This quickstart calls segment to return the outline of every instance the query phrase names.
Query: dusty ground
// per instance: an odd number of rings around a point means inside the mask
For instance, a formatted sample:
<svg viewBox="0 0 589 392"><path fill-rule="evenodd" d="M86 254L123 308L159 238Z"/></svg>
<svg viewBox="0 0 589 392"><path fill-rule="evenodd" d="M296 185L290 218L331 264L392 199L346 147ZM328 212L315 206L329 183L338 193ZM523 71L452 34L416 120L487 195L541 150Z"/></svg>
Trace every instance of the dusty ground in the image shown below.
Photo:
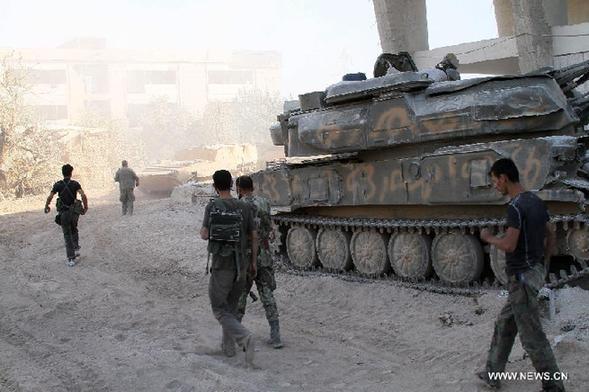
<svg viewBox="0 0 589 392"><path fill-rule="evenodd" d="M106 196L103 196L80 221L82 260L75 268L66 268L62 235L51 214L42 214L42 198L0 206L0 313L0 391L278 391L487 391L472 375L482 364L491 336L494 319L504 300L495 291L476 299L421 292L382 282L365 284L328 277L304 277L279 273L277 294L285 348L276 351L263 343L269 333L260 303L251 304L244 322L260 339L257 360L260 370L245 369L242 354L228 360L219 352L220 329L208 306L205 242L195 238L201 222L202 207L165 200L138 201L134 217L121 217L115 195ZM589 351L589 292L568 288L559 292L559 312L556 319L545 323L551 341L560 340L554 349L561 368L569 373L568 391L588 391L589 375L586 370ZM527 371L534 369L517 343L508 370ZM506 382L504 391L539 391L539 382ZM560 331L567 324L575 327L570 333Z"/></svg>

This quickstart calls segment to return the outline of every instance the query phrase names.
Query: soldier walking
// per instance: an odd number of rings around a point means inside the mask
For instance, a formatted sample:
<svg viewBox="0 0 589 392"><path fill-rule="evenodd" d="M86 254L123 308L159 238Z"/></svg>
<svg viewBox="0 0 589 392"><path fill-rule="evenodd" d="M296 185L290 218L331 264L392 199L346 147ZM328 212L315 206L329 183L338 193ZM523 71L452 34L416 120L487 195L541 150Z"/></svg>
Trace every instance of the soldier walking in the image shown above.
<svg viewBox="0 0 589 392"><path fill-rule="evenodd" d="M506 252L506 272L509 278L508 286L509 296L496 321L494 333L487 358L486 369L476 374L492 388L500 388L500 381L492 377L493 373L504 372L515 338L518 333L523 347L530 357L537 372L542 374L543 392L563 392L564 388L553 352L541 326L537 297L539 289L543 287L545 274L544 259L551 257L555 244L555 234L550 223L547 209L543 201L534 194L525 190L519 182L519 172L512 159L500 159L494 163L490 171L491 178L495 188L504 195L508 195L511 199L507 209L507 231L504 237L493 236L486 228L480 235L482 240Z"/></svg>
<svg viewBox="0 0 589 392"><path fill-rule="evenodd" d="M118 169L113 180L119 183L120 196L120 200L122 204L122 215L133 215L133 203L135 199L134 192L134 188L139 185L139 179L135 172L130 168L128 166L128 162L124 159L121 163L122 167Z"/></svg>
<svg viewBox="0 0 589 392"><path fill-rule="evenodd" d="M240 199L249 204L252 210L258 236L258 247L256 275L255 279L248 279L245 289L241 296L239 303L239 311L242 317L245 313L247 301L247 296L251 289L254 281L265 311L266 317L270 326L270 343L274 348L278 349L283 347L280 336L279 321L279 314L273 292L276 288L276 284L272 258L269 246L271 231L270 203L268 199L258 195L253 195L253 182L250 176L242 176L236 179L236 187Z"/></svg>
<svg viewBox="0 0 589 392"><path fill-rule="evenodd" d="M256 253L257 236L251 211L248 205L232 197L230 192L232 184L231 174L225 170L218 170L213 175L214 187L219 197L210 201L206 207L200 235L203 240L209 240L208 251L212 258L212 265L210 269L207 261L207 272L211 273L209 284L209 296L213 313L215 317L221 325L223 333L221 346L224 354L230 357L235 356L235 343L245 351L246 364L253 366L254 352L254 338L252 333L241 324L241 318L237 309L238 302L244 288L248 266L250 276L254 277L256 273L256 263L254 257L247 258L246 248L248 244L248 236ZM239 238L234 238L238 232Z"/></svg>
<svg viewBox="0 0 589 392"><path fill-rule="evenodd" d="M54 184L50 193L46 201L44 212L49 214L51 201L56 193L57 195L56 208L58 212L55 222L61 225L65 242L67 259L65 264L71 267L75 266L75 258L79 256L79 252L80 248L79 243L78 224L79 214L85 214L88 209L88 200L80 185L77 181L71 179L73 171L73 167L68 164L62 165L63 180L59 181ZM78 192L82 200L77 199Z"/></svg>

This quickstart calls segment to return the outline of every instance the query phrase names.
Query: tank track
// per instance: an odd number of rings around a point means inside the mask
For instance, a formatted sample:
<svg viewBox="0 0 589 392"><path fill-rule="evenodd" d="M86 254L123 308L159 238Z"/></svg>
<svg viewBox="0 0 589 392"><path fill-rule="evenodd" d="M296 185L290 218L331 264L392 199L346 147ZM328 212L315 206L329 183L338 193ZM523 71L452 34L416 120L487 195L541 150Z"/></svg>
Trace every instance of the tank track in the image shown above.
<svg viewBox="0 0 589 392"><path fill-rule="evenodd" d="M371 229L383 233L414 232L424 234L434 233L439 234L457 230L464 234L476 234L486 227L496 232L505 230L506 225L505 219L448 219L426 220L358 218L340 218L284 214L272 216L273 222L279 227L301 226L313 229L326 228L337 228L347 231L351 231ZM436 279L422 280L410 280L402 278L393 273L380 275L366 275L354 270L341 272L320 267L309 269L302 269L292 264L285 254L281 254L281 269L292 274L307 276L334 276L350 281L368 282L377 280L395 282L403 286L435 293L468 296L477 296L488 290L500 290L501 284L495 279L491 281L475 282L464 285L450 284ZM558 275L550 273L545 288L556 289L581 278L589 276L589 267L586 260L579 260L581 271L575 265L571 265L569 271L560 270ZM589 216L581 214L576 215L555 215L551 217L551 222L561 227L565 232L571 229L578 229L584 226L589 226Z"/></svg>
<svg viewBox="0 0 589 392"><path fill-rule="evenodd" d="M441 294L453 295L471 297L479 296L490 290L498 290L501 288L496 284L491 284L487 281L482 283L475 282L470 285L464 285L460 286L452 285L448 285L438 280L420 281L413 281L404 279L394 274L382 275L368 275L355 271L349 271L341 272L321 267L317 267L310 269L303 269L293 265L288 259L287 255L280 255L275 257L274 264L277 271L287 273L293 275L307 277L323 277L327 276L337 278L348 282L373 283L380 282L394 284L401 287Z"/></svg>

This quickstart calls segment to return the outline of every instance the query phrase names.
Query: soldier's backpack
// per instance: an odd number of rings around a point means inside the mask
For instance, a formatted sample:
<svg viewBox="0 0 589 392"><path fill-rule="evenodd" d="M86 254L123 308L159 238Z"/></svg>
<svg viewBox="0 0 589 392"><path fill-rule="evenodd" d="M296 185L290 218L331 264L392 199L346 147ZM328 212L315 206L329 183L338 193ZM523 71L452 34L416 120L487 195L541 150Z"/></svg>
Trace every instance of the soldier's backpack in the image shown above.
<svg viewBox="0 0 589 392"><path fill-rule="evenodd" d="M221 201L221 199L215 199L209 215L209 241L215 241L223 243L231 243L229 244L239 243L241 238L242 218L241 209L238 207L230 208Z"/></svg>
<svg viewBox="0 0 589 392"><path fill-rule="evenodd" d="M59 192L58 197L56 201L56 209L58 213L55 217L55 223L61 226L61 213L65 210L72 208L75 213L79 214L83 214L82 202L78 199L76 197L69 187L70 181L66 182L63 180L61 181L64 185L64 189ZM74 200L73 204L69 206L64 204L61 197L61 193L67 190Z"/></svg>
<svg viewBox="0 0 589 392"><path fill-rule="evenodd" d="M235 264L238 272L240 271L242 224L243 219L241 209L237 203L233 206L229 205L219 198L212 200L212 207L209 213L209 242L208 247L207 274L209 271L209 262L211 254L226 256L234 255Z"/></svg>
<svg viewBox="0 0 589 392"><path fill-rule="evenodd" d="M60 181L64 184L64 188L59 192L57 201L56 202L56 208L59 213L65 210L73 209L73 212L77 214L82 214L83 210L82 201L76 198L76 196L69 187L70 181L66 182L64 180ZM69 205L64 204L62 200L61 195L63 191L67 191L74 200L73 204ZM58 220L56 217L56 224Z"/></svg>

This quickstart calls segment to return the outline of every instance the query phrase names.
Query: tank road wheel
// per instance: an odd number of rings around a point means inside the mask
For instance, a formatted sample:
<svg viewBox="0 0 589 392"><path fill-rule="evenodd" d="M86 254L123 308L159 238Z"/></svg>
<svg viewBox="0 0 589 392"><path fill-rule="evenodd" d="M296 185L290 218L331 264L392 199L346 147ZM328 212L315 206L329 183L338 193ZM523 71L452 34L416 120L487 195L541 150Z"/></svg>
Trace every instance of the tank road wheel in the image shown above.
<svg viewBox="0 0 589 392"><path fill-rule="evenodd" d="M499 249L492 245L490 248L490 262L491 268L496 278L502 285L506 285L508 281L508 277L505 269L506 263L505 252Z"/></svg>
<svg viewBox="0 0 589 392"><path fill-rule="evenodd" d="M568 233L567 238L567 244L570 254L575 257L576 260L589 260L589 231L582 229L573 229Z"/></svg>
<svg viewBox="0 0 589 392"><path fill-rule="evenodd" d="M286 246L287 254L291 262L296 266L302 268L309 268L316 265L317 257L315 247L315 234L312 230L302 227L293 227L288 230L286 241Z"/></svg>
<svg viewBox="0 0 589 392"><path fill-rule="evenodd" d="M350 235L349 233L334 229L320 229L317 235L316 244L318 257L323 267L340 271L351 269L352 263L349 247Z"/></svg>
<svg viewBox="0 0 589 392"><path fill-rule="evenodd" d="M388 271L389 263L388 264L385 236L375 231L356 231L352 236L350 243L350 252L356 269L361 273L369 275L378 275Z"/></svg>
<svg viewBox="0 0 589 392"><path fill-rule="evenodd" d="M419 279L425 278L431 273L432 269L430 254L431 239L424 235L413 233L398 233L390 238L388 245L388 254L392 267L396 274L404 278Z"/></svg>
<svg viewBox="0 0 589 392"><path fill-rule="evenodd" d="M470 282L478 279L483 269L484 259L482 248L479 241L472 236L456 233L440 234L435 238L432 247L432 260L434 269L441 280L449 283L462 284Z"/></svg>

